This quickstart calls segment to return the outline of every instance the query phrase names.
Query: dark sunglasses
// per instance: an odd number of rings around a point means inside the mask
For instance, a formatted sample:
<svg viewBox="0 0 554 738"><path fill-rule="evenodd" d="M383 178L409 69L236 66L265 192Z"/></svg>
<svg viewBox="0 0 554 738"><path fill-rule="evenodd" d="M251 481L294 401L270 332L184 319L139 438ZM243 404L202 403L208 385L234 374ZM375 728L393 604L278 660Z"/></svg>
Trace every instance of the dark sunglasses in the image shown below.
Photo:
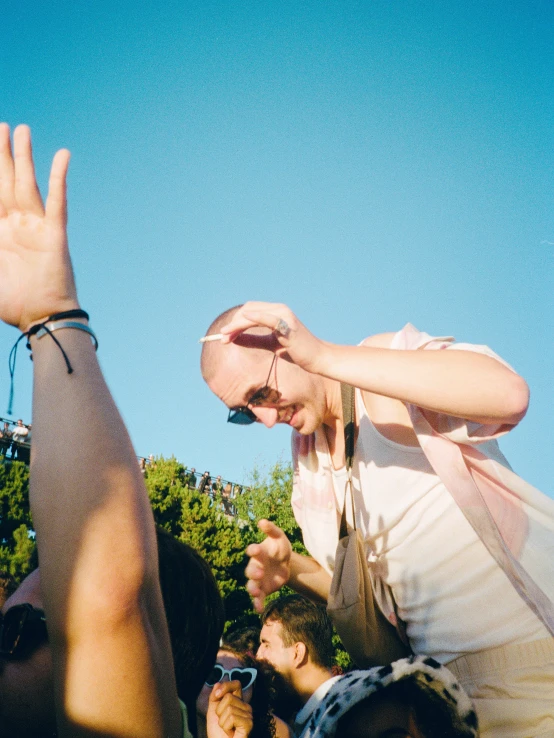
<svg viewBox="0 0 554 738"><path fill-rule="evenodd" d="M269 381L277 358L277 354L274 354L266 382L264 386L254 392L247 401L246 405L230 409L227 422L240 425L249 425L257 421L257 417L249 407L250 405L255 407L266 404L273 405L278 403L281 397L281 393L277 390L269 386Z"/></svg>
<svg viewBox="0 0 554 738"><path fill-rule="evenodd" d="M0 656L13 659L23 658L29 654L48 639L46 627L46 621L44 611L34 607L29 602L10 607L4 614L0 614Z"/></svg>
<svg viewBox="0 0 554 738"><path fill-rule="evenodd" d="M228 670L219 664L216 664L211 671L205 682L207 686L212 687L216 684L222 681L223 677L227 675L230 681L237 680L239 681L243 690L247 689L255 682L257 675L257 669L248 667L238 667Z"/></svg>

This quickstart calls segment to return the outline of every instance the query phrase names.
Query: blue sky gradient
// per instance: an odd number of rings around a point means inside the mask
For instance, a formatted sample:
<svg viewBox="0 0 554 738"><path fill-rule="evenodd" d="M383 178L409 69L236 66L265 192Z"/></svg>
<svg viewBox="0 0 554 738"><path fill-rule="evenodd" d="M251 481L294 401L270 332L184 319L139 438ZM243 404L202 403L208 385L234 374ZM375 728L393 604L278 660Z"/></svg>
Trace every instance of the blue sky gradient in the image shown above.
<svg viewBox="0 0 554 738"><path fill-rule="evenodd" d="M24 121L32 126L39 179L44 189L52 155L63 145L72 151L69 185L70 240L81 300L100 339L100 360L139 454L173 454L187 464L242 481L255 464L268 465L289 455L289 430L227 427L225 409L203 384L198 370L199 338L219 311L251 298L287 302L316 334L327 340L354 344L371 333L400 329L408 321L427 332L490 345L527 378L533 397L527 417L501 444L517 472L552 496L554 459L552 450L554 226L553 209L554 7L550 0L438 2L389 0L196 2L60 1L48 4L22 0L4 8L0 34L0 117L13 125ZM19 357L14 417L31 418L30 362ZM0 328L0 356L7 357L0 390L8 403L7 355L17 332Z"/></svg>

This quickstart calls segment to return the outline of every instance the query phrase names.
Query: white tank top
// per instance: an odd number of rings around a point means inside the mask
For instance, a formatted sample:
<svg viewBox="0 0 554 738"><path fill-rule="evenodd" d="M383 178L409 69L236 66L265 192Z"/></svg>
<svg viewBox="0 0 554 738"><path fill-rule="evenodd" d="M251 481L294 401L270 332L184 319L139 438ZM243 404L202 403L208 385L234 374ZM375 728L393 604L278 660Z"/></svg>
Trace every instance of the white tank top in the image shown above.
<svg viewBox="0 0 554 738"><path fill-rule="evenodd" d="M547 630L519 596L480 540L431 466L421 448L404 446L387 439L378 432L367 415L361 393L356 390L357 415L360 420L356 452L352 470L357 523L367 547L368 558L376 558L375 569L392 590L415 652L431 655L444 664L462 654L547 637ZM343 469L332 473L338 508L342 509L347 471ZM495 441L482 445L484 452L509 467Z"/></svg>

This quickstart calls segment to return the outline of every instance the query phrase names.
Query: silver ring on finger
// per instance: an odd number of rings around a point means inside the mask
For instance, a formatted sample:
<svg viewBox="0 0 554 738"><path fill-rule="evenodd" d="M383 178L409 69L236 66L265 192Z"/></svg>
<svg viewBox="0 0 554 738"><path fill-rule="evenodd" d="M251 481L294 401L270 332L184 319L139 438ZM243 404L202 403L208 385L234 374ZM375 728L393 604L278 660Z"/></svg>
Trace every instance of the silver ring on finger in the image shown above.
<svg viewBox="0 0 554 738"><path fill-rule="evenodd" d="M285 338L289 338L291 329L287 322L283 319L279 319L274 329L274 332Z"/></svg>

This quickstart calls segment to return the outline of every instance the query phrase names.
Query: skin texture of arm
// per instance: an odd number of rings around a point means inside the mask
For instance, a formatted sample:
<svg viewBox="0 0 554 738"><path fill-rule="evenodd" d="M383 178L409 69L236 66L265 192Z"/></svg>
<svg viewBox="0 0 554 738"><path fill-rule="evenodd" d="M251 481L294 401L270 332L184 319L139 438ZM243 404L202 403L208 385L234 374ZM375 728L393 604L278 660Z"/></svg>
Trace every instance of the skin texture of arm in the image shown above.
<svg viewBox="0 0 554 738"><path fill-rule="evenodd" d="M316 561L311 557L292 552L290 564L291 573L289 578L288 585L297 592L318 603L326 603L328 599L331 582L331 578L327 571Z"/></svg>
<svg viewBox="0 0 554 738"><path fill-rule="evenodd" d="M157 572L157 553L154 524L146 491L129 437L103 378L90 338L86 333L73 329L55 333L69 358L74 371L69 375L60 351L49 336L31 339L34 369L33 408L33 436L30 501L39 550L43 596L54 667L58 729L59 736L85 737L177 738L181 733L181 718L176 693L171 652ZM66 180L69 152L60 150L53 161L47 203L43 205L36 183L28 127L16 128L12 155L8 127L3 123L0 129L0 319L23 330L54 313L78 307L66 236Z"/></svg>

